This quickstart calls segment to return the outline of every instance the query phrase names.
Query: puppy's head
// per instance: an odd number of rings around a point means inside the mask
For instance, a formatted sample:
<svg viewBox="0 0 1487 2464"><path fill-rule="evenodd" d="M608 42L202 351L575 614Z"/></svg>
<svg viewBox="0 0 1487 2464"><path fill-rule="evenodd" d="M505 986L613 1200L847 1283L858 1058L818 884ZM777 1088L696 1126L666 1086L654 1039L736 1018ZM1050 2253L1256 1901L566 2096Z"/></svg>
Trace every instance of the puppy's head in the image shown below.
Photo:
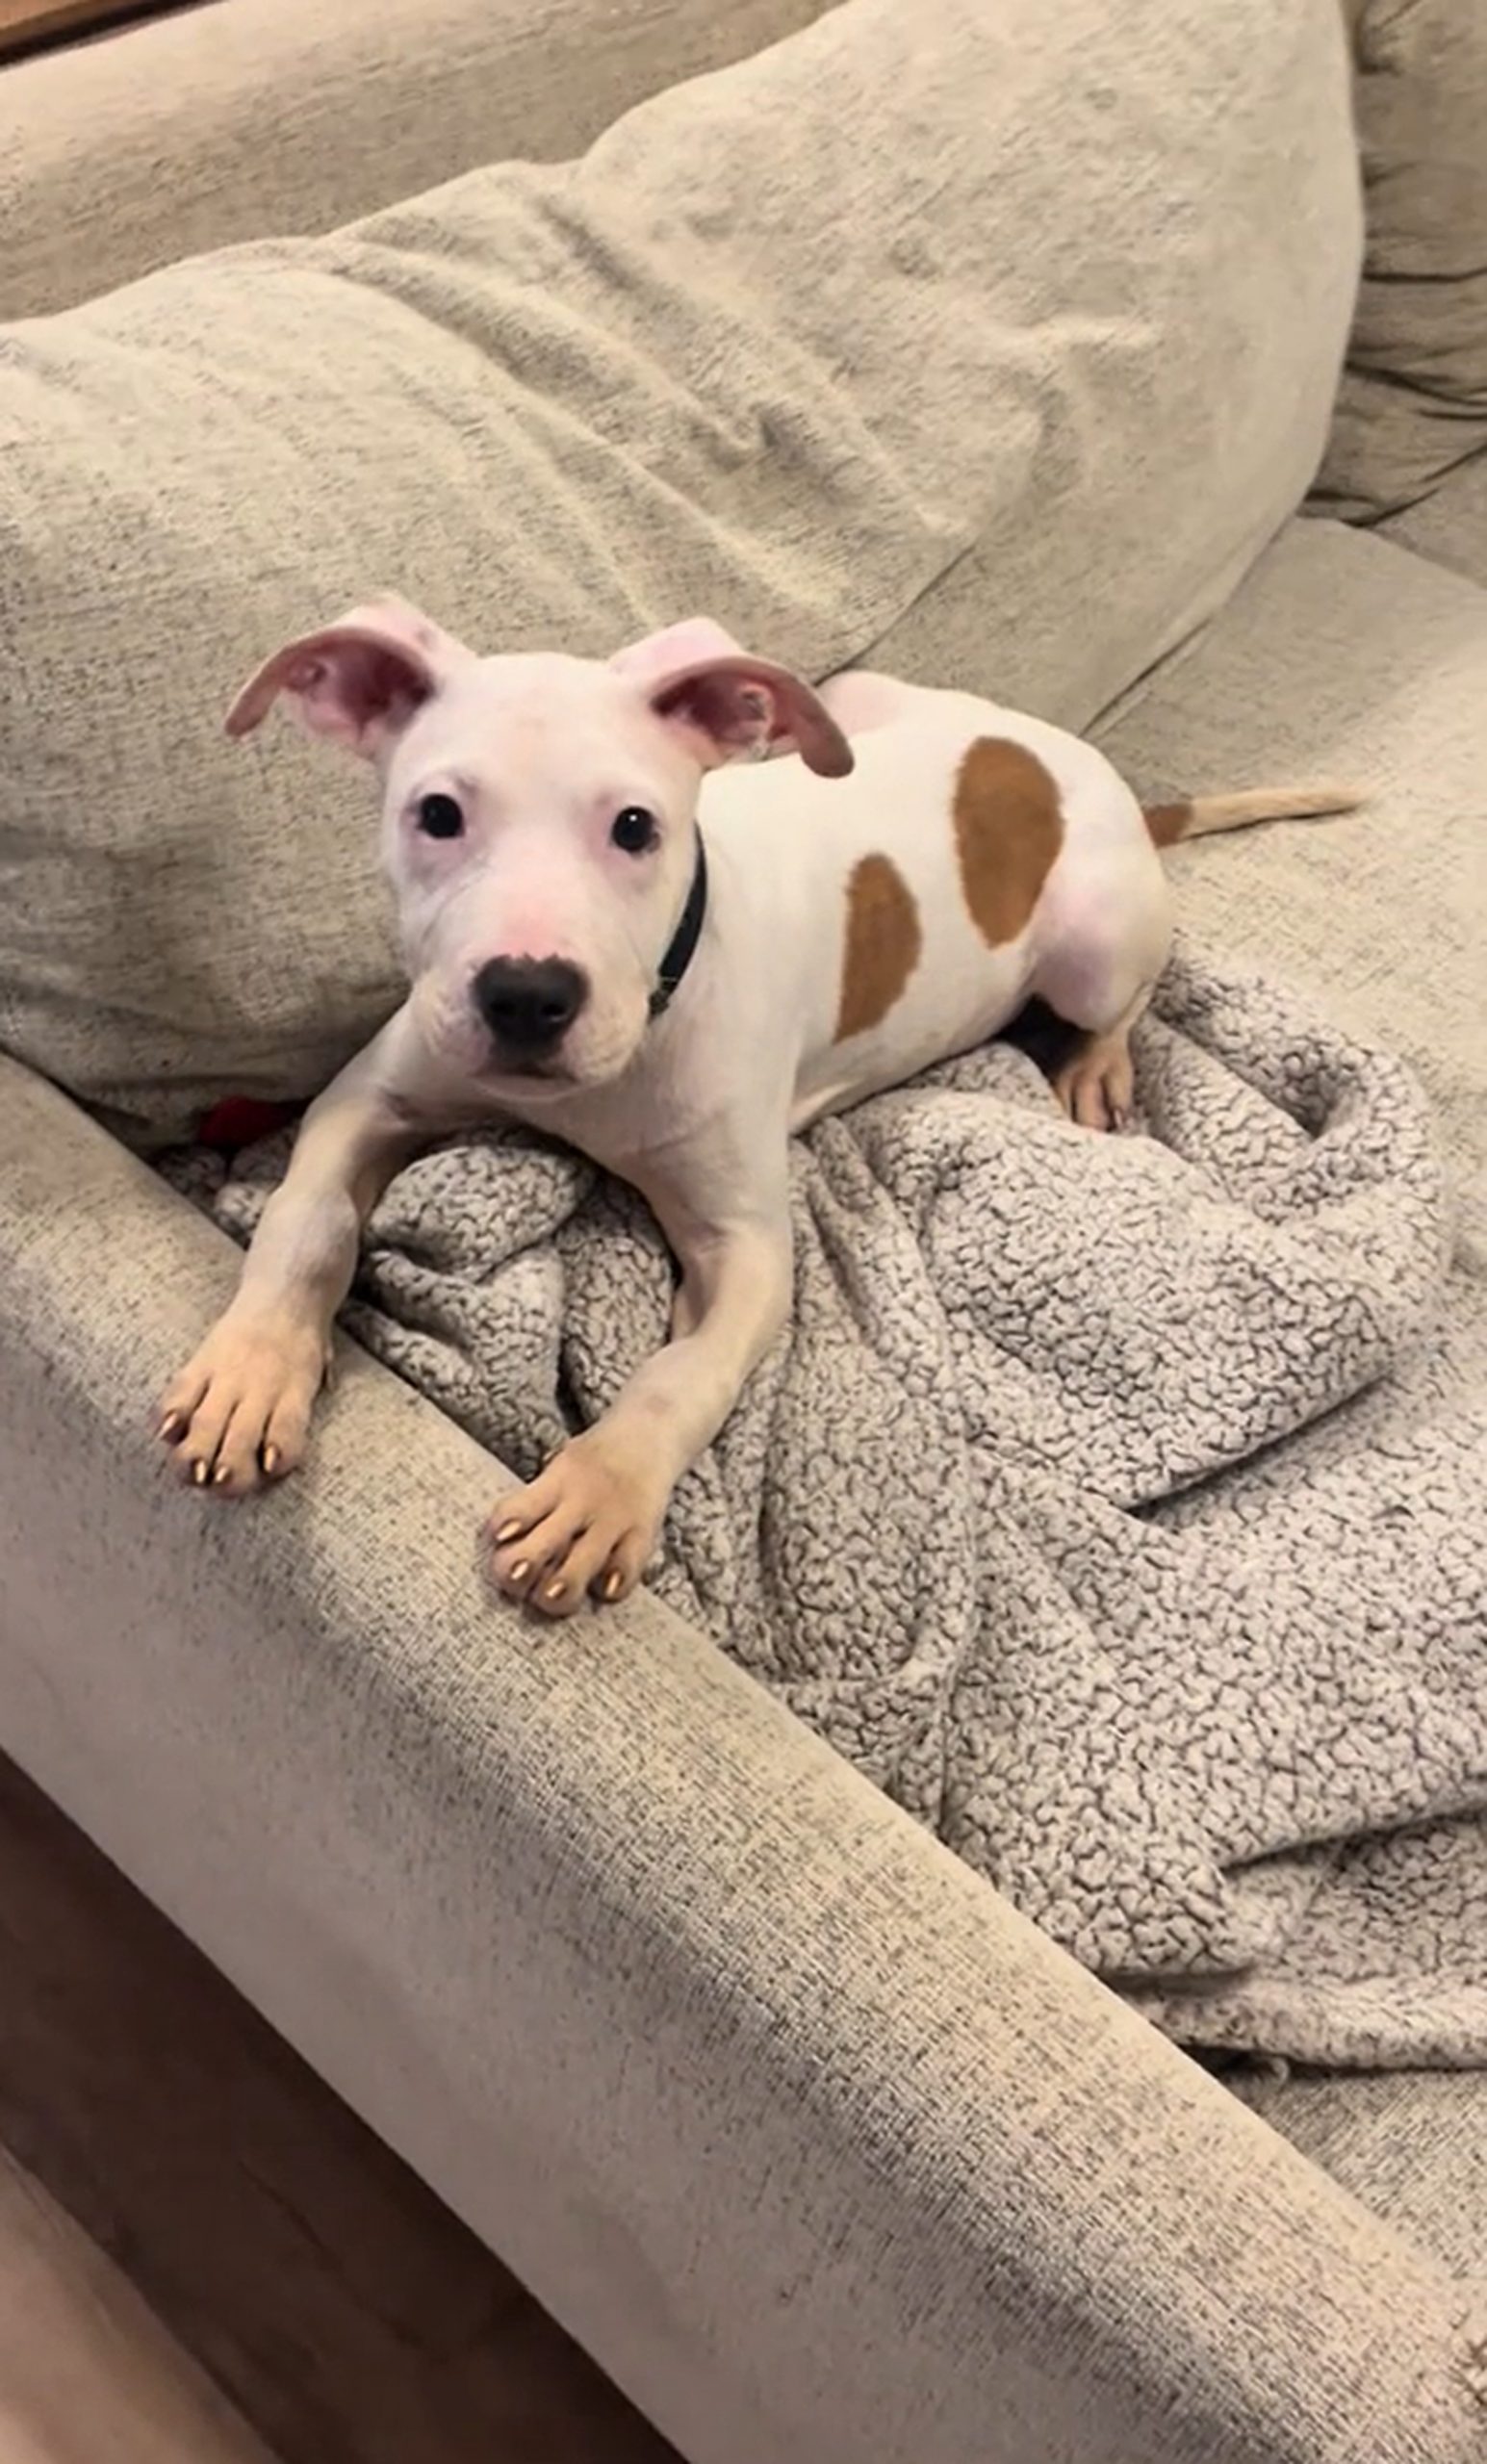
<svg viewBox="0 0 1487 2464"><path fill-rule="evenodd" d="M719 762L791 747L816 771L840 776L853 766L846 741L810 688L786 672L742 652L720 628L700 619L646 638L605 663L548 654L479 657L401 601L383 599L277 652L242 690L226 720L229 734L246 734L283 694L299 724L372 761L383 784L383 860L395 891L414 1003L426 1041L449 1066L530 1101L619 1076L642 1040L659 970L688 897L696 862L695 818L702 778Z"/></svg>

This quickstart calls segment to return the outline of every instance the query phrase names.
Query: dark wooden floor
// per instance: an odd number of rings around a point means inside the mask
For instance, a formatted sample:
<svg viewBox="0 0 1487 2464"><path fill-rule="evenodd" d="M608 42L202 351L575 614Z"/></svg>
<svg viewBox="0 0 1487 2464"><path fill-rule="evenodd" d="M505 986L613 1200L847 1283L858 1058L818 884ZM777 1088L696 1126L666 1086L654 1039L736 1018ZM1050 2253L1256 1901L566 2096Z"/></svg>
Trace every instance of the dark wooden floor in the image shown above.
<svg viewBox="0 0 1487 2464"><path fill-rule="evenodd" d="M0 2143L119 2266L161 2321L217 2381L283 2464L664 2464L673 2454L484 2248L13 1766L0 1760Z"/></svg>
<svg viewBox="0 0 1487 2464"><path fill-rule="evenodd" d="M0 61L58 42L74 39L129 17L168 13L177 0L0 0Z"/></svg>

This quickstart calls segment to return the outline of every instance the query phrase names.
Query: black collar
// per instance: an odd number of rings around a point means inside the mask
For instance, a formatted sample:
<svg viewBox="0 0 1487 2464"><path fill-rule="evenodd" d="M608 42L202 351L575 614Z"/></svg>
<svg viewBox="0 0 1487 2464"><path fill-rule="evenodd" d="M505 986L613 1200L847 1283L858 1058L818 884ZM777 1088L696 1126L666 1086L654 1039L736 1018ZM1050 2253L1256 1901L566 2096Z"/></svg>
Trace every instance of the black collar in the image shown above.
<svg viewBox="0 0 1487 2464"><path fill-rule="evenodd" d="M700 938L707 905L707 868L704 841L699 831L696 841L696 860L691 886L675 933L660 962L656 983L650 997L649 1014L654 1020L666 1012L695 954Z"/></svg>

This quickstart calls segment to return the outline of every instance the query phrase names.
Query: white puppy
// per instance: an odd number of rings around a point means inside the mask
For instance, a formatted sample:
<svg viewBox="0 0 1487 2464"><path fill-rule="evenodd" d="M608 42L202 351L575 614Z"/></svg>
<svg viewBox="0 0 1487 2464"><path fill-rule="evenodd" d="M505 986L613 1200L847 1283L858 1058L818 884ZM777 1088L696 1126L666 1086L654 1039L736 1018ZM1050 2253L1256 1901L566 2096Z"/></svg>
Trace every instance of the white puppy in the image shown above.
<svg viewBox="0 0 1487 2464"><path fill-rule="evenodd" d="M244 1495L298 1464L366 1217L394 1172L423 1143L460 1128L514 1117L560 1136L636 1186L653 1208L680 1267L671 1343L636 1373L610 1412L494 1509L491 1568L501 1589L551 1615L624 1596L641 1579L676 1481L712 1438L786 1316L791 1289L788 1133L990 1037L1036 995L1083 1035L1058 1091L1077 1123L1118 1126L1132 1096L1129 1035L1167 959L1171 922L1160 846L1191 833L1350 807L1346 790L1259 792L1144 811L1106 759L1082 740L973 697L849 674L819 694L702 620L670 629L602 663L557 655L476 656L409 606L388 599L275 654L238 698L227 727L246 733L283 694L301 724L370 759L383 783L383 858L396 893L411 989L403 1008L308 1111L284 1182L266 1207L232 1304L163 1398L160 1434L187 1478L217 1496Z"/></svg>

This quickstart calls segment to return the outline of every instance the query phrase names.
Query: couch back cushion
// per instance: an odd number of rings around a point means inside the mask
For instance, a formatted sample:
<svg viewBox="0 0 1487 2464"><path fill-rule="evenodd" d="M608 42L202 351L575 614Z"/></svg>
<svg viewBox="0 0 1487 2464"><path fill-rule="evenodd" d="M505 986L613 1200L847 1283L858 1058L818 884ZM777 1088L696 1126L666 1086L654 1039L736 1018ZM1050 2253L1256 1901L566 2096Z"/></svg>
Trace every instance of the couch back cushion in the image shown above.
<svg viewBox="0 0 1487 2464"><path fill-rule="evenodd" d="M392 586L481 646L603 652L635 630L702 608L768 654L820 676L885 642L904 669L1082 723L1211 610L1308 486L1324 440L1356 278L1360 238L1344 39L1335 0L852 0L769 53L639 106L571 166L489 168L327 239L260 244L168 270L101 302L0 337L0 1040L143 1142L179 1134L223 1092L295 1098L317 1088L398 997L366 775L271 725L245 749L222 740L220 715L240 678L282 639Z"/></svg>
<svg viewBox="0 0 1487 2464"><path fill-rule="evenodd" d="M1349 0L1355 51L1357 110L1366 191L1366 265L1334 427L1316 493L1319 509L1351 519L1384 516L1423 499L1449 469L1487 446L1487 0Z"/></svg>
<svg viewBox="0 0 1487 2464"><path fill-rule="evenodd" d="M190 254L267 235L318 233L505 154L557 161L573 155L643 96L756 51L819 14L824 0L730 0L726 8L664 0L207 0L95 43L35 56L0 75L0 319L51 313Z"/></svg>

